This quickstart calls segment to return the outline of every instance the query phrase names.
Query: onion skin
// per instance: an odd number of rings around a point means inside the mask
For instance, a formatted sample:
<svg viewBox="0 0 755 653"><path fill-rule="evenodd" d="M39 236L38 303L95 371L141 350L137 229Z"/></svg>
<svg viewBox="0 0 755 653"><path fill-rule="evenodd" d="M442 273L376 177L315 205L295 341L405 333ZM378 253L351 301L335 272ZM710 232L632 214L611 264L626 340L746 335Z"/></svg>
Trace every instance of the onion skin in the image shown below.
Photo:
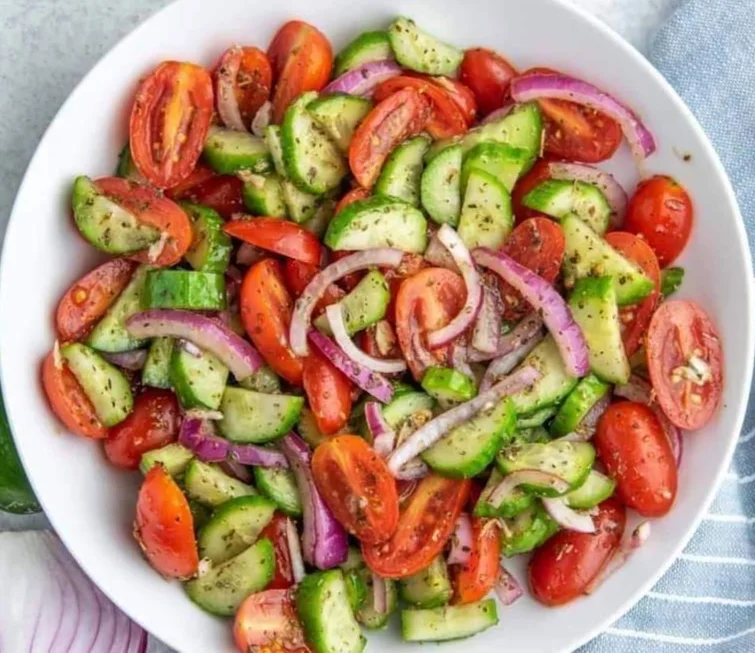
<svg viewBox="0 0 755 653"><path fill-rule="evenodd" d="M376 87L381 83L402 73L402 69L394 60L382 60L364 63L356 68L345 73L331 82L323 89L322 94L337 93L342 93L364 97L371 97Z"/></svg>

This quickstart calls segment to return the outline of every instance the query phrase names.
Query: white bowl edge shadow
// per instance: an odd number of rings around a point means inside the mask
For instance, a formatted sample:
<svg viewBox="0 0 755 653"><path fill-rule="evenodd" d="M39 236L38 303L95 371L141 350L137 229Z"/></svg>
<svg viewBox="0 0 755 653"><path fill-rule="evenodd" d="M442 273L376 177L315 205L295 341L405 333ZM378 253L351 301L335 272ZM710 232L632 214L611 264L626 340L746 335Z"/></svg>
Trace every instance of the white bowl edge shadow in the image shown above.
<svg viewBox="0 0 755 653"><path fill-rule="evenodd" d="M527 597L510 608L499 608L500 625L473 640L480 650L492 650L501 640L518 646L515 651L567 652L585 643L630 609L664 573L687 544L709 506L730 463L744 416L752 376L753 342L753 308L752 269L745 231L731 186L718 157L694 117L660 74L635 50L598 19L560 0L506 1L485 10L513 18L511 27L492 26L471 15L471 1L455 23L456 4L445 0L433 3L371 2L356 20L338 12L351 4L344 0L308 2L305 10L294 0L284 0L262 18L244 0L226 0L227 14L204 21L197 17L213 13L198 0L179 0L156 13L119 42L75 88L46 131L24 177L13 208L0 263L0 309L6 316L22 308L30 317L29 342L19 346L27 332L6 319L0 323L0 374L10 423L29 477L50 521L83 569L119 607L170 645L182 651L215 650L229 640L230 627L218 628L179 592L167 588L140 558L129 534L138 476L128 478L106 466L87 441L67 436L46 409L38 379L39 363L54 339L50 318L59 295L95 258L76 237L68 220L52 220L66 214L64 192L79 160L86 174L110 174L104 160L113 159L124 139L123 108L138 76L165 57L192 58L208 65L224 47L236 41L265 46L281 21L297 16L319 25L338 47L359 30L376 28L397 12L412 15L422 25L451 42L492 47L510 55L514 62L538 63L571 70L626 99L642 116L653 115L650 126L659 139L659 153L648 161L650 171L676 175L683 183L697 176L713 189L691 184L691 194L699 211L695 235L681 262L695 260L681 295L699 300L711 313L724 338L726 385L724 406L715 424L692 436L681 472L678 511L655 523L651 542L596 594L563 608L546 610ZM744 293L707 281L703 242L715 242L714 213L729 215L722 225L727 257L720 264L747 278ZM93 132L101 123L101 140L85 134L80 152L65 131L85 119L96 81L106 87L112 81L112 107L97 107L90 118ZM19 274L23 265L61 262L36 302L33 285ZM88 489L107 485L111 492L89 494L77 484L57 486L50 476L66 482L77 470L59 469L57 460L82 466ZM606 46L605 57L627 74L622 87L607 63L588 56L594 42ZM717 460L715 475L699 490L688 483L710 458ZM709 452L697 440L729 429L725 450ZM624 147L613 166L621 178L632 180L634 170ZM40 216L49 231L46 238L30 239L25 222ZM142 46L164 26L181 24L183 35L167 34L158 45ZM525 46L528 20L547 32L541 43ZM127 541L132 550L116 551L115 559L128 567L128 573L113 570L108 563L110 550ZM122 514L108 530L86 533L87 526L98 526L97 513L104 519ZM199 622L216 636L202 643L186 621ZM674 151L685 146L694 140L692 164L683 164ZM56 177L46 192L35 192L31 185L43 185L46 172ZM60 155L61 140L73 161L59 162L51 153ZM65 243L64 253L81 253L75 263L55 250ZM77 508L84 505L94 513L93 525ZM657 118L664 108L671 111L676 123ZM248 16L253 29L242 27L235 16ZM120 82L107 79L108 70L123 74ZM385 645L387 635L367 637ZM550 30L560 34L560 41L546 38ZM687 521L674 527L683 509ZM394 638L390 645L409 649ZM36 430L36 441L23 435ZM165 614L163 600L175 614ZM144 598L141 588L155 593ZM736 361L732 351L746 355ZM523 580L521 565L514 572ZM584 46L587 56L577 56Z"/></svg>

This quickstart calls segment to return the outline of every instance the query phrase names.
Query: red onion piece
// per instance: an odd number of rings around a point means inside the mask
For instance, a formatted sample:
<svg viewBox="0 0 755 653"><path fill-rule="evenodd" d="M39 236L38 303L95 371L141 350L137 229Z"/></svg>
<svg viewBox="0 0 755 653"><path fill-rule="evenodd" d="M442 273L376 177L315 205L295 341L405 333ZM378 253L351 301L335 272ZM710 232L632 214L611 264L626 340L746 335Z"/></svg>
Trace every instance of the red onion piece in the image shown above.
<svg viewBox="0 0 755 653"><path fill-rule="evenodd" d="M514 104L509 102L505 104L501 108L495 110L486 116L481 122L482 125L487 124L501 120L507 116L511 111L514 108Z"/></svg>
<svg viewBox="0 0 755 653"><path fill-rule="evenodd" d="M413 313L411 317L410 344L411 352L413 357L420 365L423 373L428 368L437 365L438 361L432 353L428 350L423 341L421 330L415 314Z"/></svg>
<svg viewBox="0 0 755 653"><path fill-rule="evenodd" d="M303 579L306 574L301 548L301 544L295 522L290 517L286 517L286 533L287 543L294 581L296 585Z"/></svg>
<svg viewBox="0 0 755 653"><path fill-rule="evenodd" d="M514 471L506 476L490 495L488 501L493 507L498 507L505 498L510 495L514 489L523 484L548 485L560 494L566 493L570 488L569 483L556 475L533 469Z"/></svg>
<svg viewBox="0 0 755 653"><path fill-rule="evenodd" d="M446 248L454 259L460 271L465 283L467 295L464 305L457 315L445 326L427 334L428 345L432 349L443 346L453 341L464 333L474 322L480 309L482 298L482 288L480 276L476 269L469 251L464 243L453 228L445 223L436 234L439 240Z"/></svg>
<svg viewBox="0 0 755 653"><path fill-rule="evenodd" d="M524 592L520 584L512 574L506 570L501 562L499 578L494 588L494 590L502 605L507 606L512 604L522 596Z"/></svg>
<svg viewBox="0 0 755 653"><path fill-rule="evenodd" d="M404 464L396 473L394 477L398 480L407 481L415 481L424 478L430 471L428 466L420 458L416 458Z"/></svg>
<svg viewBox="0 0 755 653"><path fill-rule="evenodd" d="M263 366L263 360L252 345L218 321L189 311L153 309L133 315L126 323L127 331L136 338L171 337L181 338L189 341L213 354L225 364L239 381L248 377Z"/></svg>
<svg viewBox="0 0 755 653"><path fill-rule="evenodd" d="M533 339L538 343L542 335L543 320L536 313L532 313L521 320L513 330L499 338L499 343L497 351L493 354L481 352L471 349L469 358L471 362L482 362L501 357L518 349Z"/></svg>
<svg viewBox="0 0 755 653"><path fill-rule="evenodd" d="M644 125L633 111L607 93L587 82L558 73L531 73L512 79L511 84L511 97L518 102L525 102L545 98L565 100L584 105L607 115L619 123L635 157L639 160L646 158L655 151L656 145L653 135Z"/></svg>
<svg viewBox="0 0 755 653"><path fill-rule="evenodd" d="M427 262L434 266L446 268L457 273L461 273L449 251L440 241L436 232L430 239L428 246L423 255Z"/></svg>
<svg viewBox="0 0 755 653"><path fill-rule="evenodd" d="M288 468L289 464L287 458L279 451L275 449L263 446L251 444L230 444L229 459L247 466L255 466L269 468Z"/></svg>
<svg viewBox="0 0 755 653"><path fill-rule="evenodd" d="M579 326L574 320L567 304L551 284L541 277L503 253L496 253L484 248L478 248L472 253L475 262L494 271L519 292L532 307L541 314L560 351L568 374L575 377L581 377L587 374L590 368L587 345L583 334Z"/></svg>
<svg viewBox="0 0 755 653"><path fill-rule="evenodd" d="M465 564L469 559L471 555L473 544L473 536L471 520L467 513L461 513L457 519L451 539L451 547L447 559L448 564Z"/></svg>
<svg viewBox="0 0 755 653"><path fill-rule="evenodd" d="M370 401L365 404L365 417L368 427L373 438L373 448L381 458L387 458L394 448L396 440L396 434L390 427L384 419L380 405L376 402Z"/></svg>
<svg viewBox="0 0 755 653"><path fill-rule="evenodd" d="M575 511L567 505L564 499L560 498L543 498L542 501L544 506L551 517L556 522L565 529L583 533L594 533L596 529L592 518L588 513Z"/></svg>
<svg viewBox="0 0 755 653"><path fill-rule="evenodd" d="M137 371L142 369L146 361L148 351L145 349L137 349L137 350L115 353L102 353L103 357L111 363L121 368L132 371Z"/></svg>
<svg viewBox="0 0 755 653"><path fill-rule="evenodd" d="M373 267L389 267L394 268L400 265L403 255L400 250L388 248L377 248L369 250L360 251L333 263L314 276L296 302L291 322L289 340L292 351L298 356L306 356L309 352L307 341L307 333L310 326L312 314L316 304L330 285L350 273Z"/></svg>
<svg viewBox="0 0 755 653"><path fill-rule="evenodd" d="M242 482L243 483L250 484L254 481L252 474L248 468L235 460L229 458L226 460L219 463L219 467L228 475Z"/></svg>
<svg viewBox="0 0 755 653"><path fill-rule="evenodd" d="M469 364L469 348L461 342L457 341L450 346L450 362L453 369L475 380L475 374Z"/></svg>
<svg viewBox="0 0 755 653"><path fill-rule="evenodd" d="M473 331L471 345L474 350L487 354L494 354L498 350L501 333L501 324L503 317L503 304L500 294L499 284L494 279L492 283L482 283L483 295L480 310Z"/></svg>
<svg viewBox="0 0 755 653"><path fill-rule="evenodd" d="M508 374L524 361L527 356L543 338L539 332L536 337L531 338L523 343L519 348L491 361L486 371L480 384L480 392L487 391L500 378Z"/></svg>
<svg viewBox="0 0 755 653"><path fill-rule="evenodd" d="M218 113L224 125L231 129L241 131L248 131L243 121L235 89L243 52L241 46L234 46L224 55L217 72L216 91Z"/></svg>
<svg viewBox="0 0 755 653"><path fill-rule="evenodd" d="M611 174L589 165L577 163L559 162L553 162L548 165L550 174L553 179L582 182L594 185L603 193L612 210L611 223L615 229L622 225L628 201L627 193Z"/></svg>
<svg viewBox="0 0 755 653"><path fill-rule="evenodd" d="M263 137L267 126L271 123L272 109L272 103L268 100L263 103L256 113L251 125L251 130L253 134L259 137Z"/></svg>
<svg viewBox="0 0 755 653"><path fill-rule="evenodd" d="M251 244L242 242L239 246L236 255L236 264L243 266L250 266L261 260L267 256L266 252L260 248L258 248Z"/></svg>
<svg viewBox="0 0 755 653"><path fill-rule="evenodd" d="M610 576L625 564L634 552L643 546L649 538L651 530L651 525L649 521L644 521L637 526L629 538L622 543L612 557L601 570L595 578L590 582L585 590L585 594L590 594Z"/></svg>
<svg viewBox="0 0 755 653"><path fill-rule="evenodd" d="M322 94L337 93L343 93L365 97L371 96L377 86L381 83L403 73L401 68L394 60L379 60L365 63L345 73L330 83L322 90Z"/></svg>
<svg viewBox="0 0 755 653"><path fill-rule="evenodd" d="M199 460L206 463L219 462L226 460L230 452L231 445L229 441L216 435L212 423L198 418L185 417L180 428L178 442L185 447L193 452Z"/></svg>
<svg viewBox="0 0 755 653"><path fill-rule="evenodd" d="M373 572L372 576L373 606L376 613L381 615L386 614L388 608L386 583L384 579Z"/></svg>

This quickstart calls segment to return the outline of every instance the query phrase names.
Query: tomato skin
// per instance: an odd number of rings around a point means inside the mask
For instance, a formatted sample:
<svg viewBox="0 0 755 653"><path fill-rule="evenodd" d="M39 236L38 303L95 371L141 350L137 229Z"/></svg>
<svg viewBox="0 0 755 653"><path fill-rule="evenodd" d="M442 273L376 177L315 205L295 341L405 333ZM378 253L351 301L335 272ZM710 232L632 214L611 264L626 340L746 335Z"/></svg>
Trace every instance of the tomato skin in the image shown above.
<svg viewBox="0 0 755 653"><path fill-rule="evenodd" d="M597 452L608 473L617 483L617 496L627 506L648 517L659 517L668 513L674 502L677 490L677 470L672 450L658 419L649 407L635 402L620 402L609 407L599 421L595 441Z"/></svg>
<svg viewBox="0 0 755 653"><path fill-rule="evenodd" d="M140 488L136 508L136 516L134 524L134 535L148 561L165 578L188 579L197 573L199 560L193 525L193 518L186 498L179 487L160 464L148 471Z"/></svg>
<svg viewBox="0 0 755 653"><path fill-rule="evenodd" d="M268 100L272 83L272 67L265 52L255 47L232 46L222 55L213 75L216 92L216 103L220 100L224 81L230 70L237 70L233 85L233 89L243 123L248 127L259 109Z"/></svg>
<svg viewBox="0 0 755 653"><path fill-rule="evenodd" d="M408 87L398 91L375 106L356 130L349 149L349 164L354 177L363 188L370 189L374 185L385 161L393 149L402 141L419 133L425 126L430 115L430 105L424 95L414 88Z"/></svg>
<svg viewBox="0 0 755 653"><path fill-rule="evenodd" d="M453 569L452 574L452 580L454 591L452 603L457 604L473 603L480 600L486 596L494 586L499 576L501 547L499 528L495 521L472 517L473 543L472 549L468 562Z"/></svg>
<svg viewBox="0 0 755 653"><path fill-rule="evenodd" d="M273 578L267 586L266 590L277 589L290 589L294 584L294 578L287 536L287 526L289 518L280 513L276 512L271 521L260 533L260 537L266 537L270 539L273 544L275 556L275 570Z"/></svg>
<svg viewBox="0 0 755 653"><path fill-rule="evenodd" d="M352 385L348 378L338 369L321 353L313 348L304 360L302 381L307 398L318 428L325 435L331 435L343 429L346 425L350 416L352 407Z"/></svg>
<svg viewBox="0 0 755 653"><path fill-rule="evenodd" d="M133 470L138 469L142 454L157 449L177 440L181 417L178 403L174 392L152 388L148 388L136 397L132 411L126 419L109 430L108 437L104 444L105 453L110 462L117 467Z"/></svg>
<svg viewBox="0 0 755 653"><path fill-rule="evenodd" d="M686 190L671 178L664 176L656 176L640 183L629 202L624 226L626 230L639 235L647 242L657 255L659 264L663 267L670 265L681 253L689 240L694 220L694 212L691 200Z"/></svg>
<svg viewBox="0 0 755 653"><path fill-rule="evenodd" d="M288 336L293 308L293 301L284 284L280 262L272 259L264 259L248 269L242 284L240 296L240 311L242 322L249 338L272 369L292 385L301 385L303 364L302 360L295 356L290 348Z"/></svg>
<svg viewBox="0 0 755 653"><path fill-rule="evenodd" d="M165 190L165 196L174 201L178 201L184 199L189 191L196 186L217 175L212 169L200 162L187 177L174 186Z"/></svg>
<svg viewBox="0 0 755 653"><path fill-rule="evenodd" d="M402 354L399 348L395 332L390 322L385 319L377 324L369 327L361 332L358 337L359 347L370 356L380 359L391 359L400 358Z"/></svg>
<svg viewBox="0 0 755 653"><path fill-rule="evenodd" d="M369 190L361 187L355 187L343 196L336 206L334 212L335 216L352 203L368 198L371 194Z"/></svg>
<svg viewBox="0 0 755 653"><path fill-rule="evenodd" d="M215 175L198 183L186 191L181 198L182 200L208 207L214 210L227 220L244 211L243 196L243 183L239 178L232 175Z"/></svg>
<svg viewBox="0 0 755 653"><path fill-rule="evenodd" d="M658 261L652 249L640 238L627 232L616 231L608 233L604 237L607 243L631 260L638 264L653 282L654 288L650 294L638 304L618 308L622 331L622 338L627 356L631 356L639 349L653 314L660 298L661 276Z"/></svg>
<svg viewBox="0 0 755 653"><path fill-rule="evenodd" d="M91 328L104 314L128 284L137 265L126 259L117 258L110 260L91 271L72 285L61 298L56 311L56 330L61 341L66 342L79 340L85 336Z"/></svg>
<svg viewBox="0 0 755 653"><path fill-rule="evenodd" d="M554 157L547 156L538 160L528 172L516 182L511 194L513 208L517 224L529 218L544 217L541 213L525 206L522 201L527 194L543 182L551 178L549 164L555 160Z"/></svg>
<svg viewBox="0 0 755 653"><path fill-rule="evenodd" d="M131 113L129 131L131 152L137 168L143 176L158 188L170 188L185 179L196 166L210 127L214 101L212 82L209 72L194 64L182 62L167 61L162 63L147 77L142 81L137 91Z"/></svg>
<svg viewBox="0 0 755 653"><path fill-rule="evenodd" d="M285 23L276 34L268 49L268 56L272 67L275 80L275 89L272 102L273 107L272 120L274 124L280 124L287 108L297 97L306 91L320 91L328 82L332 73L333 59L332 48L328 40L321 32L311 25L301 21L296 20Z"/></svg>
<svg viewBox="0 0 755 653"><path fill-rule="evenodd" d="M287 259L284 264L284 275L286 286L293 296L298 298L315 275L320 272L320 267L292 259ZM318 301L315 306L313 314L318 315L328 306L341 300L347 294L338 286L332 283L326 290L322 297Z"/></svg>
<svg viewBox="0 0 755 653"><path fill-rule="evenodd" d="M432 473L421 480L400 516L395 532L389 540L381 544L362 544L362 551L365 562L372 571L385 578L403 578L426 568L444 547L467 500L471 484L469 480L449 479Z"/></svg>
<svg viewBox="0 0 755 653"><path fill-rule="evenodd" d="M353 435L338 435L319 445L314 452L311 465L315 483L324 501L344 528L366 545L374 545L388 540L395 532L399 517L399 506L395 480L389 471L386 463L363 438Z"/></svg>
<svg viewBox="0 0 755 653"><path fill-rule="evenodd" d="M482 48L475 48L466 51L460 69L460 81L471 89L476 99L480 116L484 116L503 106L509 97L511 79L517 75L515 68L505 59L494 51Z"/></svg>
<svg viewBox="0 0 755 653"><path fill-rule="evenodd" d="M60 369L55 364L55 354L51 351L44 360L42 368L42 378L43 386L51 408L61 422L70 430L80 436L95 439L104 439L108 432L97 416L92 404L71 371L63 363Z"/></svg>
<svg viewBox="0 0 755 653"><path fill-rule="evenodd" d="M224 226L225 232L234 237L260 248L312 265L319 266L322 259L323 250L317 237L297 224L277 218L258 217L257 218L232 220Z"/></svg>
<svg viewBox="0 0 755 653"><path fill-rule="evenodd" d="M619 546L625 528L626 516L625 507L612 497L600 504L598 514L593 517L596 528L596 534L586 534L568 530L559 531L534 553L530 561L528 574L530 587L534 598L548 606L556 606L565 604L580 596L612 556Z"/></svg>
<svg viewBox="0 0 755 653"><path fill-rule="evenodd" d="M442 76L437 77L429 77L430 81L444 89L462 112L469 126L475 123L477 116L477 102L474 93L469 87L457 80Z"/></svg>
<svg viewBox="0 0 755 653"><path fill-rule="evenodd" d="M237 650L243 653L257 652L262 653L306 653L310 650L306 644L302 627L297 616L294 595L285 589L268 588L264 591L251 594L240 606L234 619L233 634Z"/></svg>
<svg viewBox="0 0 755 653"><path fill-rule="evenodd" d="M664 301L652 317L646 338L647 359L650 377L658 405L671 422L680 428L688 430L700 429L712 418L721 401L723 381L723 354L718 333L705 311L693 302L681 300ZM701 385L682 376L683 368L689 368L691 356L696 356L709 367L705 380Z"/></svg>

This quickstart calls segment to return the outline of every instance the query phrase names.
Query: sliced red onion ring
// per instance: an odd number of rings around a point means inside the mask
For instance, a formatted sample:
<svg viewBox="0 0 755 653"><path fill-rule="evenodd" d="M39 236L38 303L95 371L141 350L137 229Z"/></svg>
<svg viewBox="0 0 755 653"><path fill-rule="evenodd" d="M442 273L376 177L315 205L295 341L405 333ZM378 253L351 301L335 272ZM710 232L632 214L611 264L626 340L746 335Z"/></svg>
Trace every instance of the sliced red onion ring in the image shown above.
<svg viewBox="0 0 755 653"><path fill-rule="evenodd" d="M307 333L310 326L312 314L316 304L330 285L350 273L372 267L389 267L394 268L400 265L403 255L400 250L388 248L378 248L356 252L330 265L314 276L296 302L290 328L290 345L293 352L298 356L306 356L309 352L307 341Z"/></svg>
<svg viewBox="0 0 755 653"><path fill-rule="evenodd" d="M415 314L413 313L411 317L410 344L412 355L421 367L423 371L430 367L437 365L438 362L434 355L427 349L423 341L422 332L420 328Z"/></svg>
<svg viewBox="0 0 755 653"><path fill-rule="evenodd" d="M473 350L470 351L470 362L482 362L501 357L518 349L534 338L537 343L542 338L542 332L543 322L537 313L532 313L521 320L512 331L500 337L497 351L493 354L490 354Z"/></svg>
<svg viewBox="0 0 755 653"><path fill-rule="evenodd" d="M625 564L634 552L643 546L649 538L651 531L651 524L647 520L638 525L632 533L628 540L624 541L613 556L601 570L595 578L590 582L585 590L585 594L590 594L610 576Z"/></svg>
<svg viewBox="0 0 755 653"><path fill-rule="evenodd" d="M139 338L172 337L185 339L212 353L228 367L238 381L244 380L263 366L263 360L252 345L218 321L189 311L153 309L132 316L126 323L127 331L133 336Z"/></svg>
<svg viewBox="0 0 755 653"><path fill-rule="evenodd" d="M265 251L248 243L241 243L236 254L236 264L243 266L250 266L266 257Z"/></svg>
<svg viewBox="0 0 755 653"><path fill-rule="evenodd" d="M520 584L512 574L506 570L501 562L499 579L494 587L495 592L502 605L507 606L512 604L523 596L524 592Z"/></svg>
<svg viewBox="0 0 755 653"><path fill-rule="evenodd" d="M289 464L287 458L278 450L262 446L251 444L231 444L229 454L230 460L237 462L243 465L270 468L288 468Z"/></svg>
<svg viewBox="0 0 755 653"><path fill-rule="evenodd" d="M553 162L548 165L550 174L553 179L583 182L594 185L603 193L612 210L611 223L614 228L622 226L628 200L627 193L611 174L589 165L576 163L558 162Z"/></svg>
<svg viewBox="0 0 755 653"><path fill-rule="evenodd" d="M451 547L447 559L448 564L465 564L469 559L471 555L473 544L473 536L471 520L467 513L461 513L457 519L451 539Z"/></svg>
<svg viewBox="0 0 755 653"><path fill-rule="evenodd" d="M587 82L558 73L531 73L512 79L511 84L511 96L517 103L544 98L565 100L584 105L607 115L619 123L635 157L639 160L646 158L655 151L656 145L653 135L644 125L633 111L607 93Z"/></svg>
<svg viewBox="0 0 755 653"><path fill-rule="evenodd" d="M494 279L492 283L483 283L483 297L478 317L472 335L471 345L474 350L487 354L494 354L498 350L501 333L501 324L504 310L498 282Z"/></svg>
<svg viewBox="0 0 755 653"><path fill-rule="evenodd" d="M563 479L553 474L533 469L526 469L513 472L505 476L501 482L493 491L490 495L488 501L493 507L498 507L505 498L509 496L514 489L523 484L533 484L541 486L549 486L559 493L564 495L570 488L570 484Z"/></svg>
<svg viewBox="0 0 755 653"><path fill-rule="evenodd" d="M293 520L289 516L286 519L286 533L287 543L294 581L296 585L305 577L306 573L301 548L301 544L296 526Z"/></svg>
<svg viewBox="0 0 755 653"><path fill-rule="evenodd" d="M393 350L396 345L397 339L391 323L384 319L374 325L374 334L377 347L379 353L384 356L388 355Z"/></svg>
<svg viewBox="0 0 755 653"><path fill-rule="evenodd" d="M426 477L430 470L428 466L419 458L415 458L402 466L395 475L396 480L409 481L416 481Z"/></svg>
<svg viewBox="0 0 755 653"><path fill-rule="evenodd" d="M380 405L376 402L370 401L365 404L365 417L368 427L373 438L373 448L381 458L387 458L395 447L396 438L396 434L390 427L384 419Z"/></svg>
<svg viewBox="0 0 755 653"><path fill-rule="evenodd" d="M428 345L432 349L446 345L460 336L473 324L479 311L482 300L482 288L480 276L476 269L469 251L455 230L445 223L436 234L439 240L448 250L460 270L466 286L467 297L464 305L457 315L445 326L427 334Z"/></svg>
<svg viewBox="0 0 755 653"><path fill-rule="evenodd" d="M446 268L457 273L461 272L460 271L449 251L439 240L436 232L430 239L428 246L423 255L427 262L434 266Z"/></svg>
<svg viewBox="0 0 755 653"><path fill-rule="evenodd" d="M231 445L229 441L216 435L212 422L193 417L185 417L180 427L178 441L182 445L193 452L200 461L207 463L225 461L229 454Z"/></svg>
<svg viewBox="0 0 755 653"><path fill-rule="evenodd" d="M148 353L146 349L138 349L124 352L112 353L102 353L103 357L111 363L126 370L135 371L141 370L145 364Z"/></svg>
<svg viewBox="0 0 755 653"><path fill-rule="evenodd" d="M270 101L265 101L257 111L251 125L251 130L253 134L259 137L263 137L266 129L271 121L272 109L272 105Z"/></svg>
<svg viewBox="0 0 755 653"><path fill-rule="evenodd" d="M377 86L381 83L402 73L402 69L394 60L379 60L365 63L345 73L327 85L323 90L322 94L337 93L343 93L365 97L371 96Z"/></svg>
<svg viewBox="0 0 755 653"><path fill-rule="evenodd" d="M241 131L248 131L243 121L235 89L243 52L241 46L234 46L225 55L218 69L216 87L217 107L219 115L224 125L231 129Z"/></svg>
<svg viewBox="0 0 755 653"><path fill-rule="evenodd" d="M504 397L517 392L531 385L539 379L541 375L539 371L530 366L526 366L508 377L503 379L489 390L466 402L442 414L426 423L409 436L405 441L398 446L388 460L388 466L391 472L395 477L404 465L414 459L440 439L452 429L468 420L481 411L493 406Z"/></svg>
<svg viewBox="0 0 755 653"><path fill-rule="evenodd" d="M480 384L480 392L486 392L500 378L508 374L524 361L527 356L543 338L541 333L536 336L525 341L519 348L491 361L486 371Z"/></svg>
<svg viewBox="0 0 755 653"><path fill-rule="evenodd" d="M560 351L568 374L575 377L582 377L589 372L589 361L587 345L583 334L579 326L574 320L567 304L558 292L544 279L501 252L496 253L484 248L478 248L472 253L476 263L495 272L521 294L530 305L541 314Z"/></svg>
<svg viewBox="0 0 755 653"><path fill-rule="evenodd" d="M487 124L501 120L507 116L511 111L514 107L514 104L509 102L505 104L501 108L495 110L486 116L481 122L482 125Z"/></svg>
<svg viewBox="0 0 755 653"><path fill-rule="evenodd" d="M592 517L588 514L583 512L578 512L569 507L563 498L543 498L542 501L544 506L551 517L562 527L566 529L582 533L594 533L596 530Z"/></svg>
<svg viewBox="0 0 755 653"><path fill-rule="evenodd" d="M220 469L230 476L246 484L250 484L254 481L252 474L248 468L241 464L231 459L227 459L219 464Z"/></svg>
<svg viewBox="0 0 755 653"><path fill-rule="evenodd" d="M468 362L469 356L469 349L463 342L455 341L450 348L450 362L453 369L475 380L475 374Z"/></svg>
<svg viewBox="0 0 755 653"><path fill-rule="evenodd" d="M372 576L373 606L376 613L382 615L387 613L388 608L386 583L384 579L373 572Z"/></svg>

